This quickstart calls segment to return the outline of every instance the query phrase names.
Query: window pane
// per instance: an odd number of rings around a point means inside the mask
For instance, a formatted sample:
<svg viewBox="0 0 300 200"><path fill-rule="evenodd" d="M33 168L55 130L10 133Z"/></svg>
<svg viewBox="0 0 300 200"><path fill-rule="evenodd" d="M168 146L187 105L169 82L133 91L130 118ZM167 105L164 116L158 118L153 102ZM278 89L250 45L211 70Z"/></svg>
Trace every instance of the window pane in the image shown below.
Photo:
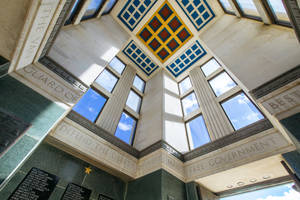
<svg viewBox="0 0 300 200"><path fill-rule="evenodd" d="M115 56L109 64L110 66L111 67L116 70L119 74L123 74L122 73L125 67L125 66L126 65L117 58Z"/></svg>
<svg viewBox="0 0 300 200"><path fill-rule="evenodd" d="M123 112L115 133L115 136L122 140L123 141L131 145L136 126L136 120L131 117L127 114Z"/></svg>
<svg viewBox="0 0 300 200"><path fill-rule="evenodd" d="M72 21L74 16L79 4L80 0L76 0L69 14L68 15L67 19L65 23L65 25L70 24Z"/></svg>
<svg viewBox="0 0 300 200"><path fill-rule="evenodd" d="M183 94L187 91L192 87L190 80L190 78L188 77L186 78L182 81L179 83L180 94Z"/></svg>
<svg viewBox="0 0 300 200"><path fill-rule="evenodd" d="M199 106L195 95L194 92L182 99L182 103L184 114L185 116L199 108Z"/></svg>
<svg viewBox="0 0 300 200"><path fill-rule="evenodd" d="M228 12L234 12L234 11L231 5L228 0L220 0L221 3L225 11L226 10Z"/></svg>
<svg viewBox="0 0 300 200"><path fill-rule="evenodd" d="M136 112L139 113L141 102L141 97L134 92L132 91L130 91L126 104L128 106Z"/></svg>
<svg viewBox="0 0 300 200"><path fill-rule="evenodd" d="M112 92L113 89L118 80L117 77L115 77L112 73L105 69L99 76L96 80L96 84L97 83L107 90L107 91Z"/></svg>
<svg viewBox="0 0 300 200"><path fill-rule="evenodd" d="M210 75L214 72L221 67L218 62L214 59L211 59L211 60L202 66L201 68L206 77Z"/></svg>
<svg viewBox="0 0 300 200"><path fill-rule="evenodd" d="M145 82L140 78L137 76L136 75L133 83L133 84L139 91L143 93L144 91L145 86Z"/></svg>
<svg viewBox="0 0 300 200"><path fill-rule="evenodd" d="M217 95L215 96L219 96L228 91L237 85L236 84L231 78L230 78L226 72L223 72L217 76L211 80L210 79L209 83L214 91L214 93Z"/></svg>
<svg viewBox="0 0 300 200"><path fill-rule="evenodd" d="M237 0L237 2L241 9L244 14L247 15L260 17L260 16L254 3L253 0Z"/></svg>
<svg viewBox="0 0 300 200"><path fill-rule="evenodd" d="M222 108L223 107L228 117L236 130L237 130L264 118L262 114L260 112L244 93L235 96L228 100L223 103L222 104Z"/></svg>
<svg viewBox="0 0 300 200"><path fill-rule="evenodd" d="M103 13L103 14L107 14L109 11L110 13L110 11L116 2L116 0L110 0L105 9Z"/></svg>
<svg viewBox="0 0 300 200"><path fill-rule="evenodd" d="M89 89L80 100L73 108L74 112L75 111L84 117L93 122L95 121L98 115L102 109L107 99L96 92L92 89Z"/></svg>
<svg viewBox="0 0 300 200"><path fill-rule="evenodd" d="M210 138L205 124L204 120L202 116L200 116L198 117L187 123L186 123L189 141L191 150L198 147L210 142Z"/></svg>
<svg viewBox="0 0 300 200"><path fill-rule="evenodd" d="M83 19L85 19L93 17L98 11L103 1L104 0L91 0L91 1L83 17Z"/></svg>
<svg viewBox="0 0 300 200"><path fill-rule="evenodd" d="M277 20L289 22L289 19L284 6L281 0L268 0L268 2L274 14L277 19Z"/></svg>

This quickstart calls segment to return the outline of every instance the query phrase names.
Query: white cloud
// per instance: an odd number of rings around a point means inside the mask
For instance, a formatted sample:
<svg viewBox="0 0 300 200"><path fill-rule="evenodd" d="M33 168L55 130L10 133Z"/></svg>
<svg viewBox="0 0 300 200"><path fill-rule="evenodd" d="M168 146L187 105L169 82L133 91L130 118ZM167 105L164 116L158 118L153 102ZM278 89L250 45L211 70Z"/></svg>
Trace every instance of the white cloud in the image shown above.
<svg viewBox="0 0 300 200"><path fill-rule="evenodd" d="M229 76L225 73L223 73L218 76L210 81L210 82L212 86L218 94L222 94L234 87L236 85Z"/></svg>
<svg viewBox="0 0 300 200"><path fill-rule="evenodd" d="M88 109L90 112L94 112L94 108L93 107L89 107Z"/></svg>
<svg viewBox="0 0 300 200"><path fill-rule="evenodd" d="M270 195L265 198L260 198L256 200L300 200L300 193L299 193L292 189L291 188L288 192L284 192L284 196L276 196Z"/></svg>
<svg viewBox="0 0 300 200"><path fill-rule="evenodd" d="M246 120L252 121L256 121L259 120L259 113L255 113L253 112L251 113L246 116L245 115Z"/></svg>
<svg viewBox="0 0 300 200"><path fill-rule="evenodd" d="M118 129L119 127L122 131L126 131L131 130L132 126L130 124L126 124L121 122L118 124Z"/></svg>

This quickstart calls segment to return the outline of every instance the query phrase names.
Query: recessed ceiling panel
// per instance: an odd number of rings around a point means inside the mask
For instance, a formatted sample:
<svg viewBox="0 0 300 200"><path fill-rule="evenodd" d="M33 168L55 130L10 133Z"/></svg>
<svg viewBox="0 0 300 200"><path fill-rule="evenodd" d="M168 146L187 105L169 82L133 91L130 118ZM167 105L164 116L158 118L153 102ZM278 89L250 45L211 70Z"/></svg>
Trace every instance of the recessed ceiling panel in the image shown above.
<svg viewBox="0 0 300 200"><path fill-rule="evenodd" d="M198 40L197 40L191 45L181 54L169 64L166 68L176 77L180 76L179 75L190 67L201 58L205 55L207 54L207 53Z"/></svg>
<svg viewBox="0 0 300 200"><path fill-rule="evenodd" d="M158 59L163 63L185 44L188 41L193 37L193 35L190 30L185 24L167 0L162 5L153 15L144 26L137 34L137 36Z"/></svg>
<svg viewBox="0 0 300 200"><path fill-rule="evenodd" d="M208 4L206 0L176 0L187 16L198 31L202 29L206 24L212 20L215 16L214 12L212 10Z"/></svg>
<svg viewBox="0 0 300 200"><path fill-rule="evenodd" d="M157 1L158 0L128 0L127 2L118 15L118 17L132 32L134 29L143 18Z"/></svg>
<svg viewBox="0 0 300 200"><path fill-rule="evenodd" d="M123 49L123 53L132 61L144 72L149 76L158 68L158 65L154 63L150 57L146 55L146 54L133 40Z"/></svg>

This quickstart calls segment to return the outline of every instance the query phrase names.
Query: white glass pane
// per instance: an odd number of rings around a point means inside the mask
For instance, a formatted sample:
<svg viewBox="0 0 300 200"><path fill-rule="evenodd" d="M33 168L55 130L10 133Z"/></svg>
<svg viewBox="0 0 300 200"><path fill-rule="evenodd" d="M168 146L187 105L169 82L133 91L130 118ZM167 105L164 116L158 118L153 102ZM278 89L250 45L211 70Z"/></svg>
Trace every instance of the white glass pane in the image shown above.
<svg viewBox="0 0 300 200"><path fill-rule="evenodd" d="M107 91L111 92L113 89L118 80L112 73L105 69L99 76L96 80L96 84L97 83L107 90Z"/></svg>
<svg viewBox="0 0 300 200"><path fill-rule="evenodd" d="M254 3L253 0L237 0L237 2L239 5L243 13L247 15L260 17L260 16Z"/></svg>
<svg viewBox="0 0 300 200"><path fill-rule="evenodd" d="M179 83L180 94L183 94L187 91L192 87L190 80L190 78L188 77L186 78L182 81Z"/></svg>
<svg viewBox="0 0 300 200"><path fill-rule="evenodd" d="M268 0L268 2L273 12L278 20L289 22L289 19L284 6L281 0Z"/></svg>
<svg viewBox="0 0 300 200"><path fill-rule="evenodd" d="M119 74L123 74L122 73L125 67L125 64L121 62L118 58L114 57L110 63L109 62L110 67L111 67L116 70Z"/></svg>
<svg viewBox="0 0 300 200"><path fill-rule="evenodd" d="M206 77L213 73L214 72L221 67L218 62L214 59L211 59L211 60L202 66L201 68Z"/></svg>
<svg viewBox="0 0 300 200"><path fill-rule="evenodd" d="M127 114L123 112L116 130L115 135L117 137L123 141L130 145L132 144L132 140L134 135L133 135L135 131L136 125L136 120L132 118L132 117Z"/></svg>
<svg viewBox="0 0 300 200"><path fill-rule="evenodd" d="M116 0L110 0L105 9L103 13L103 14L107 14L109 11L110 13L110 11L116 2Z"/></svg>
<svg viewBox="0 0 300 200"><path fill-rule="evenodd" d="M94 16L99 9L103 0L91 0L91 1L83 17L83 19L86 19Z"/></svg>
<svg viewBox="0 0 300 200"><path fill-rule="evenodd" d="M220 0L220 1L222 5L225 10L230 12L234 12L234 11L231 5L228 0Z"/></svg>
<svg viewBox="0 0 300 200"><path fill-rule="evenodd" d="M236 84L231 78L230 78L226 72L223 72L217 76L211 80L210 79L209 83L214 91L217 97L228 91L237 85Z"/></svg>
<svg viewBox="0 0 300 200"><path fill-rule="evenodd" d="M226 114L236 130L237 130L264 118L262 114L260 112L244 93L235 96L228 100L221 104L224 109Z"/></svg>
<svg viewBox="0 0 300 200"><path fill-rule="evenodd" d="M132 91L130 91L126 104L128 106L136 112L139 113L141 102L141 97L134 92Z"/></svg>
<svg viewBox="0 0 300 200"><path fill-rule="evenodd" d="M190 146L191 150L195 148L199 147L211 141L205 124L204 120L202 116L200 116L190 121L186 124L187 128L188 135L189 141Z"/></svg>
<svg viewBox="0 0 300 200"><path fill-rule="evenodd" d="M199 108L199 107L196 97L194 93L191 93L191 94L182 99L182 103L184 114L185 116Z"/></svg>
<svg viewBox="0 0 300 200"><path fill-rule="evenodd" d="M139 91L143 93L144 91L145 83L142 79L137 76L136 75L133 83L133 84Z"/></svg>

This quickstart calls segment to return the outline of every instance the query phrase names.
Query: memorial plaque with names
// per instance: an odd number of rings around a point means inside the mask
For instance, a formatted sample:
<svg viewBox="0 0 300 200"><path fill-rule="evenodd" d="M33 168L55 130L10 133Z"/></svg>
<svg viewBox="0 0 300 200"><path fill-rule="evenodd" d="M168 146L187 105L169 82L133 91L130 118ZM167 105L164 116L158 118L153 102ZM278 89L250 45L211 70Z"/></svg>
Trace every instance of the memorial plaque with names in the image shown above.
<svg viewBox="0 0 300 200"><path fill-rule="evenodd" d="M105 195L101 194L100 193L98 200L113 200L113 199Z"/></svg>
<svg viewBox="0 0 300 200"><path fill-rule="evenodd" d="M31 124L29 124L1 109L0 110L0 137L0 157L18 140L26 131L30 125Z"/></svg>
<svg viewBox="0 0 300 200"><path fill-rule="evenodd" d="M89 200L91 194L91 190L88 189L73 183L69 183L61 199L62 200Z"/></svg>
<svg viewBox="0 0 300 200"><path fill-rule="evenodd" d="M59 177L44 171L37 168L32 168L30 171L18 186L8 199L9 200L47 200L50 196L59 180Z"/></svg>

